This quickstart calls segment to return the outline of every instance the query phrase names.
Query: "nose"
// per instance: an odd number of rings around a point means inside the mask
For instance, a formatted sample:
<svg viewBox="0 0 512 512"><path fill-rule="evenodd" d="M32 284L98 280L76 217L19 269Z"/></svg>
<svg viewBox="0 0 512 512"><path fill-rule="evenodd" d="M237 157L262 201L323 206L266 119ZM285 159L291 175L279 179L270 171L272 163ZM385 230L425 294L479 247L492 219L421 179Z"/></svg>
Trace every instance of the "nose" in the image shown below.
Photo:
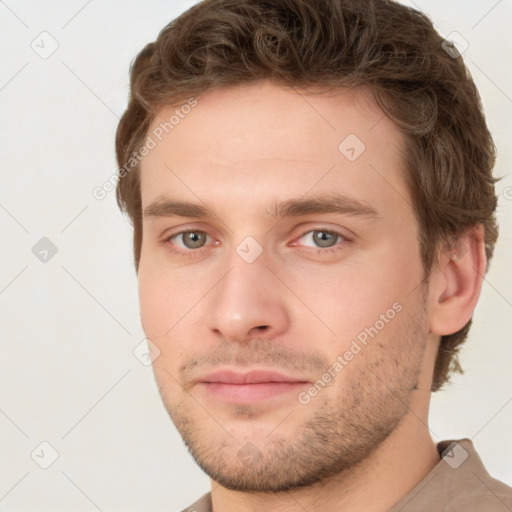
<svg viewBox="0 0 512 512"><path fill-rule="evenodd" d="M245 261L235 253L227 265L227 272L208 296L209 300L205 313L208 327L217 336L232 342L246 342L253 338L266 339L271 339L285 332L289 325L289 313L286 306L286 294L279 282L271 271L267 268L263 255L251 264Z"/></svg>

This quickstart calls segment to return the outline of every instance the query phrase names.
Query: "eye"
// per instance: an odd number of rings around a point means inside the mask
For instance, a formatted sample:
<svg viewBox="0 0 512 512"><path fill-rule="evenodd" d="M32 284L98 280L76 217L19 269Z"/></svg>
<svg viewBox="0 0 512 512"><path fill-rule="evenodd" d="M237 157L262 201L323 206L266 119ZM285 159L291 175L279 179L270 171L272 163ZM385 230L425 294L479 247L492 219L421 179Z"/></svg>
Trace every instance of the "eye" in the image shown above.
<svg viewBox="0 0 512 512"><path fill-rule="evenodd" d="M345 238L342 234L335 231L332 231L320 229L321 230L313 230L308 232L303 235L298 239L303 245L315 247L320 248L330 248L334 246L339 242L345 240Z"/></svg>
<svg viewBox="0 0 512 512"><path fill-rule="evenodd" d="M208 236L205 232L201 231L185 231L178 233L174 234L165 240L182 249L198 249L204 246L208 238Z"/></svg>

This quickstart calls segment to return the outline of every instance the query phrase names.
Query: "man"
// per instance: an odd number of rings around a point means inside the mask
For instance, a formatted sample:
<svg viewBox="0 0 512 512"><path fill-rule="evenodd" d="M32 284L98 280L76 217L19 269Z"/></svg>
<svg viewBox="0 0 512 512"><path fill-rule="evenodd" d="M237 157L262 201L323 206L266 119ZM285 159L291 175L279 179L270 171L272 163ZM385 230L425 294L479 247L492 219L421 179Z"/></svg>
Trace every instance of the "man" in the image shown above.
<svg viewBox="0 0 512 512"><path fill-rule="evenodd" d="M117 200L133 221L135 262L138 273L142 325L155 353L154 372L164 404L194 459L212 479L212 490L186 511L437 511L512 511L512 489L488 475L469 438L434 443L427 424L431 392L439 390L458 366L457 353L466 337L497 237L493 171L494 147L481 110L478 94L457 50L438 35L425 15L391 1L307 0L205 0L174 20L137 57L131 69L131 100L118 128L116 147L120 169Z"/></svg>

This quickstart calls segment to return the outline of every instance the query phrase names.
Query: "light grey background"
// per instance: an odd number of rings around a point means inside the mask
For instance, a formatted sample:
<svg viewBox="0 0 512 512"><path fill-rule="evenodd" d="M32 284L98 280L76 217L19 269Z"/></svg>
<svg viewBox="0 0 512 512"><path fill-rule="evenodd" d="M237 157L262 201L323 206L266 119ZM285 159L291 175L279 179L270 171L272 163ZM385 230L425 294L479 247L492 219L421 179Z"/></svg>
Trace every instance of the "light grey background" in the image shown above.
<svg viewBox="0 0 512 512"><path fill-rule="evenodd" d="M147 42L154 40L163 26L195 2L191 1L28 1L0 0L0 101L1 153L0 222L1 234L0 298L1 324L0 364L2 383L0 387L0 510L7 511L149 511L178 511L209 489L209 481L189 456L160 401L151 370L132 354L144 338L139 319L136 277L132 262L131 231L127 220L118 213L113 192L100 202L91 193L115 172L114 133L127 101L129 63ZM414 4L430 15L444 37L456 30L469 44L464 56L478 86L499 153L496 175L505 177L498 185L501 236L474 320L473 332L460 357L467 374L455 377L452 385L433 396L430 423L434 440L471 438L492 475L512 486L512 343L509 324L512 313L511 237L512 215L511 141L512 129L512 78L510 60L512 53L512 2L508 0L469 1L417 0ZM47 262L41 262L31 249L46 236L59 250L53 257L38 245L34 251ZM53 449L59 456L47 470L39 467L52 461ZM51 56L46 55L56 43L58 47Z"/></svg>

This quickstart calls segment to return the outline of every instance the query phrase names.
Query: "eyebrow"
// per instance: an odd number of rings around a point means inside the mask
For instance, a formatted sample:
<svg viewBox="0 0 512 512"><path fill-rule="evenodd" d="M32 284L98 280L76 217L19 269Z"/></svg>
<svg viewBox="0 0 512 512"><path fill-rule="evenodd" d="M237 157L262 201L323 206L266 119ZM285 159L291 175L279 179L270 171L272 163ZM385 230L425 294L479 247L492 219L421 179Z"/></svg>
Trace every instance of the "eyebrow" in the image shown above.
<svg viewBox="0 0 512 512"><path fill-rule="evenodd" d="M380 217L378 210L363 202L342 194L328 194L307 199L301 198L293 198L279 203L275 203L264 211L270 219L276 219L284 217L295 217L316 214L327 214L331 213L367 217L375 219ZM208 207L190 202L174 200L165 196L160 196L143 210L143 219L177 216L191 218L204 219L217 217L216 213Z"/></svg>

